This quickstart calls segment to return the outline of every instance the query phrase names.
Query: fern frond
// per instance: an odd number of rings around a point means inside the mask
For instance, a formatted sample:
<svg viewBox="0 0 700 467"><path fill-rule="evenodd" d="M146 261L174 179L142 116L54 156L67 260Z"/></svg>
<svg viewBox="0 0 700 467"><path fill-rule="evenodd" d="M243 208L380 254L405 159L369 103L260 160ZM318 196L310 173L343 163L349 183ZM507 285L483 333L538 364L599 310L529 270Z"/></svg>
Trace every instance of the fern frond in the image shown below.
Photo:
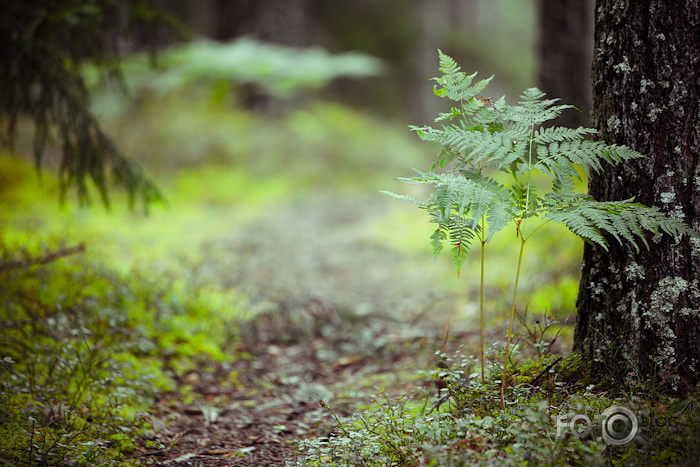
<svg viewBox="0 0 700 467"><path fill-rule="evenodd" d="M509 214L504 202L500 202L498 203L493 203L490 207L487 217L488 226L487 237L486 241L489 243L494 235L503 229L512 218Z"/></svg>
<svg viewBox="0 0 700 467"><path fill-rule="evenodd" d="M476 229L482 217L487 216L496 204L502 204L504 200L503 187L488 177L482 177L478 179L469 179L462 175L457 175L450 173L437 175L431 179L437 188L436 195L432 201L436 203L434 207L438 207L444 212L448 212L448 208L454 211L459 218L468 215L472 218L471 229ZM441 197L436 196L441 193Z"/></svg>
<svg viewBox="0 0 700 467"><path fill-rule="evenodd" d="M547 168L552 176L552 194L557 197L569 197L573 196L575 191L574 178L580 179L577 170L571 165L567 164L563 165L558 164L547 167Z"/></svg>
<svg viewBox="0 0 700 467"><path fill-rule="evenodd" d="M437 167L443 168L444 167L456 159L461 153L455 151L448 147L443 147L437 157L436 161L431 168L430 171L433 171L434 168Z"/></svg>
<svg viewBox="0 0 700 467"><path fill-rule="evenodd" d="M550 165L558 164L563 165L570 165L574 164L582 166L588 175L591 167L597 174L603 170L603 162L611 165L632 159L646 157L641 154L627 147L614 145L609 145L601 141L579 140L569 140L564 142L553 141L547 145L546 153L538 148L538 157L540 162Z"/></svg>
<svg viewBox="0 0 700 467"><path fill-rule="evenodd" d="M543 99L546 94L536 88L530 88L524 91L518 106L510 106L505 113L507 118L518 125L527 128L540 125L559 116L565 109L574 108L572 105L554 105L560 99Z"/></svg>
<svg viewBox="0 0 700 467"><path fill-rule="evenodd" d="M601 150L601 157L607 162L612 165L619 162L623 162L634 159L643 158L648 157L626 146L613 144L611 145L605 145Z"/></svg>
<svg viewBox="0 0 700 467"><path fill-rule="evenodd" d="M449 228L449 233L450 241L453 246L452 251L453 260L457 269L458 276L462 265L466 259L470 247L472 242L476 236L476 231L471 226L473 223L471 219L453 218Z"/></svg>
<svg viewBox="0 0 700 467"><path fill-rule="evenodd" d="M680 220L670 218L655 207L648 207L632 200L604 202L598 202L589 197L573 199L569 205L562 209L555 208L545 214L545 218L558 222L564 223L571 231L585 240L599 245L608 250L608 241L603 237L603 232L610 234L618 243L622 244L624 240L628 242L639 252L638 239L649 249L649 245L646 238L646 232L658 236L660 230L670 235L675 236L685 235L698 236L698 233L693 230Z"/></svg>
<svg viewBox="0 0 700 467"><path fill-rule="evenodd" d="M396 199L407 201L413 204L419 205L420 206L424 206L424 203L419 202L416 198L411 196L398 194L385 190L381 190L380 193L384 194Z"/></svg>
<svg viewBox="0 0 700 467"><path fill-rule="evenodd" d="M463 115L462 111L454 107L451 107L450 112L443 112L439 113L437 117L434 120L434 122L438 122L444 120L451 120L455 118L457 118Z"/></svg>
<svg viewBox="0 0 700 467"><path fill-rule="evenodd" d="M477 73L469 75L463 72L453 59L439 50L440 66L440 70L444 76L431 79L439 84L433 87L435 95L439 97L446 97L455 101L469 101L481 92L488 84L492 80L493 76L489 78L479 81L473 85L471 84Z"/></svg>
<svg viewBox="0 0 700 467"><path fill-rule="evenodd" d="M581 140L590 135L599 134L598 130L590 128L581 127L574 129L563 127L551 127L549 128L540 128L535 131L533 138L533 143L544 144L554 142Z"/></svg>
<svg viewBox="0 0 700 467"><path fill-rule="evenodd" d="M561 223L567 226L571 232L578 236L588 243L601 245L607 252L608 248L608 242L603 236L598 225L605 223L607 220L600 221L597 223L592 220L576 209L566 209L568 210L551 211L547 212L544 217L547 220Z"/></svg>
<svg viewBox="0 0 700 467"><path fill-rule="evenodd" d="M547 99L545 94L537 88L527 89L516 106L506 106L504 97L495 103L479 95L492 78L473 83L477 73L467 76L452 58L439 51L441 77L436 78L435 94L459 102L435 119L442 122L440 129L429 126L410 126L420 139L438 144L442 147L432 168L454 164L446 174L417 171L417 177L398 179L407 183L434 185L435 191L427 203L419 203L415 198L386 192L390 196L417 204L428 211L432 223L439 225L430 238L435 256L439 255L448 240L452 246L452 255L459 271L472 240L487 230L487 242L510 221L537 216L543 217L546 222L560 222L587 242L608 248L610 239L639 248L640 243L649 249L648 236L662 234L699 236L681 220L669 218L656 208L650 208L629 200L624 201L598 202L589 196L575 191L575 179L580 180L579 170L600 172L612 165L645 156L629 148L589 139L598 132L590 128L540 128L541 124L554 118L573 106L558 104L558 99ZM542 197L538 196L531 170L540 171L552 179L551 190ZM484 174L484 168L505 171L513 177L513 186L507 189Z"/></svg>
<svg viewBox="0 0 700 467"><path fill-rule="evenodd" d="M464 153L463 161L499 169L525 156L526 148L524 144L515 145L506 132L491 132L487 130L479 131L470 131L448 126L443 132L439 142L455 151Z"/></svg>
<svg viewBox="0 0 700 467"><path fill-rule="evenodd" d="M430 237L430 243L432 247L434 255L434 260L436 260L442 251L444 247L443 243L447 239L447 235L444 229L438 227Z"/></svg>
<svg viewBox="0 0 700 467"><path fill-rule="evenodd" d="M528 185L518 181L518 182L511 186L510 191L511 200L510 201L510 215L513 217L523 217L525 218L535 216L537 215L541 205L544 204L542 199L537 194L537 187L533 185Z"/></svg>
<svg viewBox="0 0 700 467"><path fill-rule="evenodd" d="M409 129L416 132L417 136L422 140L432 142L440 142L443 137L444 131L428 126L421 126L409 125Z"/></svg>

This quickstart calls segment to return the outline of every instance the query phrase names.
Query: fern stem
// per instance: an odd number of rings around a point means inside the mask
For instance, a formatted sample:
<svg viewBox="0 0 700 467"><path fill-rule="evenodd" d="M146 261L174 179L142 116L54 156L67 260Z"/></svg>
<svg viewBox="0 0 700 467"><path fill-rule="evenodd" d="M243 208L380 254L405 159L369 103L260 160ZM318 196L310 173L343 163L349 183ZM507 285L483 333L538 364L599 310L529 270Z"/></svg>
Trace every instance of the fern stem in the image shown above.
<svg viewBox="0 0 700 467"><path fill-rule="evenodd" d="M484 344L484 280L485 258L485 247L487 240L486 213L482 214L481 224L482 228L479 237L481 244L480 285L480 352L481 374L481 382L483 386L485 383L485 367Z"/></svg>
<svg viewBox="0 0 700 467"><path fill-rule="evenodd" d="M523 216L525 218L529 211L529 202L530 186L532 166L531 162L532 158L533 143L532 142L534 135L534 123L531 127L531 131L530 135L528 157L528 165L527 182L526 197L525 212ZM524 230L524 218L523 221L523 230L521 230L521 237L525 239Z"/></svg>
<svg viewBox="0 0 700 467"><path fill-rule="evenodd" d="M519 278L520 271L522 262L523 252L526 240L522 234L521 237L521 243L517 265L516 274L510 318L509 326L507 335L507 339L503 369L503 374L501 384L501 392L500 397L501 405L501 409L505 409L505 404L504 400L505 396L505 390L507 373L507 369L509 358L509 354L514 313L516 301Z"/></svg>
<svg viewBox="0 0 700 467"><path fill-rule="evenodd" d="M549 220L545 220L544 222L539 225L531 232L523 239L526 241L538 230L546 225L551 221Z"/></svg>
<svg viewBox="0 0 700 467"><path fill-rule="evenodd" d="M486 237L484 237L481 242L481 261L480 284L480 348L481 370L481 381L482 385L485 384L484 337L484 274Z"/></svg>

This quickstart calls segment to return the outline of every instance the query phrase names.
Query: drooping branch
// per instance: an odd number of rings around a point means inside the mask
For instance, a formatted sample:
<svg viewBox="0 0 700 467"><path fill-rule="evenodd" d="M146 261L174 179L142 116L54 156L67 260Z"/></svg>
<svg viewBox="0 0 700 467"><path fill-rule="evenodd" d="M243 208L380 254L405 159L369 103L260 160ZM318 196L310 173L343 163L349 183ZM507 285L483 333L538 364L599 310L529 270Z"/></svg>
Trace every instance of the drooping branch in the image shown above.
<svg viewBox="0 0 700 467"><path fill-rule="evenodd" d="M81 70L85 64L92 64L112 77L120 78L119 69L120 51L117 47L123 37L136 34L147 25L152 27L168 23L171 19L163 15L148 1L130 1L96 0L91 2L26 0L22 2L3 2L0 6L0 119L0 143L14 150L18 120L26 116L34 125L34 159L38 170L43 166L47 145L55 138L62 151L59 176L62 200L68 188L75 187L81 204L88 203L88 180L95 184L104 204L108 205L108 190L112 184L126 188L132 208L136 198L140 198L144 206L160 199L159 193L135 162L125 157L105 133L89 108L90 99Z"/></svg>

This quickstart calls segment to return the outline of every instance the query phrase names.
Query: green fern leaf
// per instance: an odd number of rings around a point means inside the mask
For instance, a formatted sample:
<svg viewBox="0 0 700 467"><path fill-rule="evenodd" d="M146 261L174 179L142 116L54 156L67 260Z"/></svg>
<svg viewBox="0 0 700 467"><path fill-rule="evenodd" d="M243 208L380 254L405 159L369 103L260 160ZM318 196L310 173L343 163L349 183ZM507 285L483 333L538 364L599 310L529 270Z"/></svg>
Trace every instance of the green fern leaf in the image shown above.
<svg viewBox="0 0 700 467"><path fill-rule="evenodd" d="M533 142L540 144L547 144L545 143L581 140L590 135L595 135L599 134L598 130L581 127L574 129L563 127L552 127L550 128L540 128L535 131L533 138Z"/></svg>
<svg viewBox="0 0 700 467"><path fill-rule="evenodd" d="M404 200L417 205L422 206L425 204L420 202L414 197L406 195L397 194L390 191L385 190L381 190L380 193L385 194L393 198L401 200Z"/></svg>
<svg viewBox="0 0 700 467"><path fill-rule="evenodd" d="M449 235L450 241L453 246L452 251L451 249L453 259L459 276L459 274L461 267L466 259L470 246L476 235L476 231L471 228L474 222L470 219L453 218L449 228Z"/></svg>
<svg viewBox="0 0 700 467"><path fill-rule="evenodd" d="M670 235L675 236L685 235L698 236L698 233L693 230L682 221L668 217L656 207L647 207L632 200L605 202L598 202L589 197L572 199L565 208L552 210L545 214L546 219L564 223L573 232L583 238L608 249L608 242L601 233L605 232L609 234L619 243L623 245L623 239L630 244L639 252L638 239L649 249L649 245L646 238L646 232L658 236L660 230Z"/></svg>
<svg viewBox="0 0 700 467"><path fill-rule="evenodd" d="M463 73L455 61L439 51L441 77L435 79L435 94L459 103L439 115L435 122L442 122L440 129L429 126L410 126L420 139L439 144L441 148L433 167L452 167L444 174L417 171L417 177L398 179L407 183L432 184L435 192L426 203L420 203L413 197L386 193L391 196L417 204L428 211L430 219L439 226L431 237L434 254L439 255L448 240L452 246L452 256L459 271L474 238L488 232L487 242L511 220L521 223L524 218L540 216L547 222L560 222L586 241L607 249L611 238L620 244L628 243L638 250L640 243L649 249L649 235L699 235L680 220L669 218L658 209L646 207L631 200L600 202L575 191L575 179L580 180L579 170L600 172L613 165L645 156L627 147L591 139L599 132L590 128L541 128L542 124L558 116L572 106L558 104L558 99L547 99L545 94L537 88L526 89L517 105L506 106L504 97L494 103L480 95L491 78L473 83L476 75ZM539 171L551 178L551 190L542 197L538 196L532 171ZM513 177L513 185L507 190L488 176L491 171L504 171Z"/></svg>
<svg viewBox="0 0 700 467"><path fill-rule="evenodd" d="M506 112L506 118L513 122L521 128L528 129L558 117L563 111L574 107L570 105L553 105L560 99L543 99L546 95L537 88L528 88L521 97L522 101L520 101L518 106L509 107Z"/></svg>
<svg viewBox="0 0 700 467"><path fill-rule="evenodd" d="M447 235L444 230L438 227L430 237L430 243L432 247L434 255L434 260L436 260L444 248L443 243L447 239Z"/></svg>
<svg viewBox="0 0 700 467"><path fill-rule="evenodd" d="M478 74L466 75L451 57L448 56L439 50L440 70L444 76L432 79L438 83L434 88L435 95L439 97L446 97L455 101L469 101L482 91L486 87L493 77L482 80L472 85L473 78Z"/></svg>

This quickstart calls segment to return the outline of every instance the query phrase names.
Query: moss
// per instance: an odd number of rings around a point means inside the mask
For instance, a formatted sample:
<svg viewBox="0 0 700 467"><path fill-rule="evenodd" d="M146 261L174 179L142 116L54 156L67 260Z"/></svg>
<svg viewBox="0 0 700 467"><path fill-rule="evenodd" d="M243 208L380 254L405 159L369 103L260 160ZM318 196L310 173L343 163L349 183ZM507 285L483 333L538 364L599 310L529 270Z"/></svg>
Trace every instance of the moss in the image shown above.
<svg viewBox="0 0 700 467"><path fill-rule="evenodd" d="M28 456L30 449L29 449L31 441L24 430L26 429L24 425L16 421L17 416L22 416L18 414L8 417L8 414L4 414L3 418L0 422L0 459L12 463L8 465L28 465L31 463Z"/></svg>
<svg viewBox="0 0 700 467"><path fill-rule="evenodd" d="M557 372L558 374L558 379L567 383L573 385L579 382L585 382L587 377L585 364L580 354L576 353L567 356L559 363Z"/></svg>

